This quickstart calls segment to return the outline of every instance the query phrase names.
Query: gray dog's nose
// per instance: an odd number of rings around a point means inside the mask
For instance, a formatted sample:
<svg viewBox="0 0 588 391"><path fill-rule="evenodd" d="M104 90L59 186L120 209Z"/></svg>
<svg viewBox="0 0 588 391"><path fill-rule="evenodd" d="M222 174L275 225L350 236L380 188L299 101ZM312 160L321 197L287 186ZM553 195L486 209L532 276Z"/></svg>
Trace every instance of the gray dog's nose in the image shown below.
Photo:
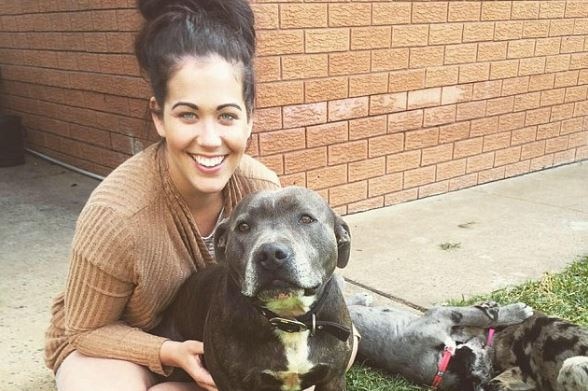
<svg viewBox="0 0 588 391"><path fill-rule="evenodd" d="M291 258L291 251L289 247L283 244L277 243L266 243L258 250L255 258L256 262L266 269L272 271L279 269L283 264Z"/></svg>

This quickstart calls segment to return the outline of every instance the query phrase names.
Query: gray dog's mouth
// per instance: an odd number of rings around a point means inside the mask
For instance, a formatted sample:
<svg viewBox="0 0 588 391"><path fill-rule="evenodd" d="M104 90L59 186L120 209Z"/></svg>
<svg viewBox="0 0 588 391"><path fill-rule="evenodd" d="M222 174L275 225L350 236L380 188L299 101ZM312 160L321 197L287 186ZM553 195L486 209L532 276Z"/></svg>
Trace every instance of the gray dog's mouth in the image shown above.
<svg viewBox="0 0 588 391"><path fill-rule="evenodd" d="M295 296L312 296L316 294L320 287L320 284L314 287L306 288L285 280L275 279L262 286L256 296L258 300L265 302L279 300L285 300Z"/></svg>

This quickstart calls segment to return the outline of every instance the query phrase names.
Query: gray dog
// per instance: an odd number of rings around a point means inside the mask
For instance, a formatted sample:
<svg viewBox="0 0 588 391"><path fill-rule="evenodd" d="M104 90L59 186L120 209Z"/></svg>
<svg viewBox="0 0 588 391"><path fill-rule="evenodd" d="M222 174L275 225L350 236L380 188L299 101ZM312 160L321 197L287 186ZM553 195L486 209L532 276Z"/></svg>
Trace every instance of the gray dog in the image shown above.
<svg viewBox="0 0 588 391"><path fill-rule="evenodd" d="M362 338L359 348L359 354L370 362L393 373L401 375L413 382L445 390L466 391L479 391L488 389L486 385L492 376L492 357L487 345L486 331L490 328L506 326L520 323L533 314L532 309L525 304L519 303L499 307L494 303L486 303L479 306L467 307L434 307L422 315L386 307L369 307L367 295L354 295L348 300L350 315Z"/></svg>
<svg viewBox="0 0 588 391"><path fill-rule="evenodd" d="M229 219L222 222L215 232L215 251L218 264L196 273L184 283L164 317L164 323L158 327L157 333L176 340L194 339L204 341L205 350L204 359L220 391L296 391L315 386L316 391L345 391L345 370L351 356L353 339L351 320L339 287L332 278L335 267L346 267L350 252L350 237L348 227L316 192L297 187L291 187L276 191L259 192L248 196L239 203Z"/></svg>

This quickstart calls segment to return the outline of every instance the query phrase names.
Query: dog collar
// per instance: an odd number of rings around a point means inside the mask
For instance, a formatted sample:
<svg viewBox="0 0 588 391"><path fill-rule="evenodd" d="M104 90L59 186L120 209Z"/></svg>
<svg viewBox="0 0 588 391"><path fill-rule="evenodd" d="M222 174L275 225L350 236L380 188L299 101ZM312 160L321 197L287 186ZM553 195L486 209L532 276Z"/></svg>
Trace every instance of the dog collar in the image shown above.
<svg viewBox="0 0 588 391"><path fill-rule="evenodd" d="M347 341L352 331L347 327L338 323L329 321L318 320L316 315L324 303L327 291L333 282L332 277L326 284L323 292L318 301L311 306L310 311L303 315L293 318L295 319L284 318L265 308L258 307L260 311L268 320L271 325L279 330L291 333L309 330L312 336L319 332L324 332L330 334L343 342Z"/></svg>
<svg viewBox="0 0 588 391"><path fill-rule="evenodd" d="M438 370L434 377L432 384L432 389L437 390L442 383L444 375L445 374L450 361L453 356L456 349L445 346L444 350L438 365Z"/></svg>

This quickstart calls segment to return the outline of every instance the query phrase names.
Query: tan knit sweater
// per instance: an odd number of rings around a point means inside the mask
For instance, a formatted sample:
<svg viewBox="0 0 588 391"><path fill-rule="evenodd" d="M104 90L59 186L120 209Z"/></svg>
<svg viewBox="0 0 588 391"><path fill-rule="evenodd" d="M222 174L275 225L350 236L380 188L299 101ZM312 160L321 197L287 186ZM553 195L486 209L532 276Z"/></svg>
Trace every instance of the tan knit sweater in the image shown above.
<svg viewBox="0 0 588 391"><path fill-rule="evenodd" d="M214 261L208 252L188 208L170 179L165 158L165 148L163 142L154 145L122 164L97 187L79 216L70 256L70 268L65 292L57 296L53 303L51 324L46 333L45 358L48 367L55 372L66 356L75 350L90 356L115 358L129 361L146 366L156 373L165 374L159 358L160 348L165 339L146 332L159 323L161 313L170 302L182 282L192 273L205 267ZM225 215L229 215L236 203L249 193L257 190L280 187L277 175L249 156L244 156L240 165L223 191Z"/></svg>

